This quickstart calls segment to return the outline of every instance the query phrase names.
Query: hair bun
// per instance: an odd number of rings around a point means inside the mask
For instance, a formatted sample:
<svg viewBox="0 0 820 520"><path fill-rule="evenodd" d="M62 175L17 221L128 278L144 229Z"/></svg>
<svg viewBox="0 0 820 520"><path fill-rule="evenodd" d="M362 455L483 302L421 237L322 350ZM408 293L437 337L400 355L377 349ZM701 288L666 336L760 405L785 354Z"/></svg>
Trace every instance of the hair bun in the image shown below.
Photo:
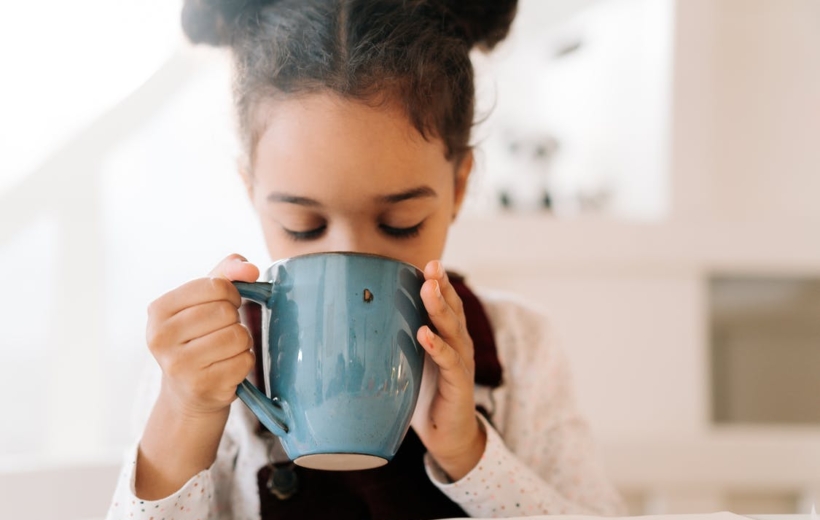
<svg viewBox="0 0 820 520"><path fill-rule="evenodd" d="M456 30L467 42L470 47L478 46L488 50L491 49L506 37L516 14L518 1L514 0L439 0L454 25Z"/></svg>
<svg viewBox="0 0 820 520"><path fill-rule="evenodd" d="M229 45L232 41L239 18L247 12L260 10L264 5L271 3L271 0L185 0L181 16L181 22L184 33L192 43L203 43L216 46Z"/></svg>

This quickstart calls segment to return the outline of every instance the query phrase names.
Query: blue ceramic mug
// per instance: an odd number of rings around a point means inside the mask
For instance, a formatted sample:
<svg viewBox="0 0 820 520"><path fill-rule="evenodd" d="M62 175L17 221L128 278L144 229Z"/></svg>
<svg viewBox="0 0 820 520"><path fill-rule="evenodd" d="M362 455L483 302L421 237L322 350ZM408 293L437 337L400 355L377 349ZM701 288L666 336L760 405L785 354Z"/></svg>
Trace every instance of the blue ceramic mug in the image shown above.
<svg viewBox="0 0 820 520"><path fill-rule="evenodd" d="M425 352L416 339L417 330L429 320L420 296L424 274L412 265L380 256L354 253L317 253L277 261L267 271L267 282L246 283L233 282L242 296L260 303L262 308L262 360L264 371L264 392L246 380L237 389L237 394L267 428L279 437L288 456L298 465L316 469L358 470L381 466L393 458L406 434L419 393Z"/></svg>

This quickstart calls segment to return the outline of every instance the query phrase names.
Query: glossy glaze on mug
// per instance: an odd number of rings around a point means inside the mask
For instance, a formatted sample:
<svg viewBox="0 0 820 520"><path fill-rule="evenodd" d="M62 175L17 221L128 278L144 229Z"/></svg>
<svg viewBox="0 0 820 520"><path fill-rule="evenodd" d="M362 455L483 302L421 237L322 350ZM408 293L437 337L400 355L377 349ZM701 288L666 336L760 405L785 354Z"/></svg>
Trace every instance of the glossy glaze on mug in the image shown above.
<svg viewBox="0 0 820 520"><path fill-rule="evenodd" d="M420 296L423 274L412 265L378 256L348 253L321 253L283 260L272 265L266 274L271 283L237 284L243 296L262 302L264 388L266 396L248 396L250 383L241 384L238 393L265 425L280 437L287 454L298 463L301 456L305 465L342 469L376 466L392 458L406 433L419 392L425 351L416 339L417 329L429 321ZM355 457L339 459L316 457L323 454L357 454L376 457L376 461L355 461Z"/></svg>

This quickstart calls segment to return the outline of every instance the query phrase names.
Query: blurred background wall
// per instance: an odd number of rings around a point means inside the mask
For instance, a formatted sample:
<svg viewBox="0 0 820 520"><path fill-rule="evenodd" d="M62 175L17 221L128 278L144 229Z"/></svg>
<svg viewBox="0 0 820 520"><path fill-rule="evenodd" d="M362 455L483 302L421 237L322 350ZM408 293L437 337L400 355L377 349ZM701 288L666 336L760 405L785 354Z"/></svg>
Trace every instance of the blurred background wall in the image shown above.
<svg viewBox="0 0 820 520"><path fill-rule="evenodd" d="M480 286L514 292L547 309L573 365L578 398L592 425L608 470L636 513L730 510L742 513L806 512L820 494L820 204L820 2L813 0L524 0L510 39L490 56L476 54L480 112L489 116L475 130L480 153L467 208L454 229L445 260ZM0 502L17 518L95 518L105 513L123 447L134 439L129 413L141 369L150 359L144 345L145 308L158 295L206 272L223 256L237 251L263 266L268 257L237 176L227 58L218 51L189 48L178 33L179 1L87 2L18 4L0 7L0 44L5 79L0 90L0 340ZM38 484L59 500L31 502Z"/></svg>

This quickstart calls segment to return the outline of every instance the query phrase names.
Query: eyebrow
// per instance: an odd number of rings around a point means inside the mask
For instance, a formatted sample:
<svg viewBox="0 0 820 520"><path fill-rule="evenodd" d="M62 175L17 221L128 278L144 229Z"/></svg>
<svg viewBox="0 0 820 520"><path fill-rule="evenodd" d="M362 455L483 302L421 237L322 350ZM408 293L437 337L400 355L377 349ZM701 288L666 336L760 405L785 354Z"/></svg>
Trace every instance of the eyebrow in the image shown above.
<svg viewBox="0 0 820 520"><path fill-rule="evenodd" d="M267 200L270 202L276 202L287 203L311 207L320 207L321 205L318 201L305 197L296 196L279 192L274 192L268 195Z"/></svg>
<svg viewBox="0 0 820 520"><path fill-rule="evenodd" d="M430 186L420 186L398 193L385 195L377 197L378 202L389 204L395 204L403 201L420 198L425 198L429 197L436 198L437 194ZM271 202L287 203L309 207L323 207L319 201L307 197L297 196L280 192L274 192L268 195L267 200Z"/></svg>
<svg viewBox="0 0 820 520"><path fill-rule="evenodd" d="M402 192L378 197L379 201L384 203L393 204L407 200L419 198L424 198L429 197L436 198L437 194L430 186L420 186Z"/></svg>

